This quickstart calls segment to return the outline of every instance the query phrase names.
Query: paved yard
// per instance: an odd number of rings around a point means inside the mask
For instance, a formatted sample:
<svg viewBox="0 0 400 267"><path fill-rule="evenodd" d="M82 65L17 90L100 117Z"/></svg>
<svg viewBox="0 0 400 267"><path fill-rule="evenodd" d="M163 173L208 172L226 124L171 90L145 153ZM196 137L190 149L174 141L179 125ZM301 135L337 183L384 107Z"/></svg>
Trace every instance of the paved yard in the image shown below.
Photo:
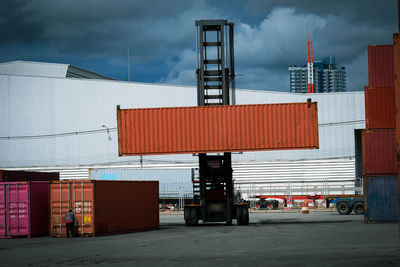
<svg viewBox="0 0 400 267"><path fill-rule="evenodd" d="M0 240L0 266L162 266L307 266L397 266L400 262L399 224L363 224L363 216L352 215L341 216L333 212L318 212L309 214L293 213L251 213L249 226L228 226L216 224L201 225L196 227L184 227L183 215L174 215L164 214L160 216L161 225L160 230L146 232L91 238L62 239L47 237L27 239Z"/></svg>

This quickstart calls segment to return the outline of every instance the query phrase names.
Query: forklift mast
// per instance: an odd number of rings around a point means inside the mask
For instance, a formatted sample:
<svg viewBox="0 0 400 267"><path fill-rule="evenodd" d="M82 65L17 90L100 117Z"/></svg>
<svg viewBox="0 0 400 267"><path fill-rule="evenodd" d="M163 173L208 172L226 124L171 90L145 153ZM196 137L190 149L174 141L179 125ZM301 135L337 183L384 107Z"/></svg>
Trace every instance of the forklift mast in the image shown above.
<svg viewBox="0 0 400 267"><path fill-rule="evenodd" d="M234 25L226 20L200 20L195 22L197 29L197 39L199 43L197 54L198 56L198 67L196 71L197 76L198 100L198 106L205 106L226 105L235 104L235 82L234 59L233 31ZM199 218L204 222L225 222L230 225L233 219L237 219L239 224L248 224L248 213L246 204L234 204L234 192L233 187L231 153L224 152L223 155L218 155L199 154L199 179L193 179L193 187L194 203L190 205L185 206L185 219L186 225L197 225Z"/></svg>
<svg viewBox="0 0 400 267"><path fill-rule="evenodd" d="M198 106L217 105L224 105L235 104L234 98L235 83L234 64L233 23L229 23L225 20L201 20L195 22L197 29L197 39L199 43L198 52L198 68L197 70ZM232 91L232 99L230 99L230 87Z"/></svg>

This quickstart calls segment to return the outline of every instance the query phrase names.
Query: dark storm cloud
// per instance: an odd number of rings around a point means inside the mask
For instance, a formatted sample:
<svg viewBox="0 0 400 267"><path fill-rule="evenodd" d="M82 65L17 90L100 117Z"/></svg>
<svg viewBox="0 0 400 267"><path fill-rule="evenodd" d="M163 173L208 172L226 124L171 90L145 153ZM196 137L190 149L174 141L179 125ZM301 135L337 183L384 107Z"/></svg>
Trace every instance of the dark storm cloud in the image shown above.
<svg viewBox="0 0 400 267"><path fill-rule="evenodd" d="M187 47L193 45L194 24L193 19L197 14L206 15L200 1L175 1L171 2L159 0L143 1L133 1L119 0L107 1L91 0L87 1L67 0L42 0L40 1L27 1L19 4L17 9L25 14L25 21L40 26L40 33L35 35L37 39L47 40L57 47L63 53L69 53L81 56L93 54L108 57L120 57L125 54L126 49L130 47L135 58L140 61L155 60L166 56L170 57ZM208 13L213 16L213 9L209 8Z"/></svg>
<svg viewBox="0 0 400 267"><path fill-rule="evenodd" d="M247 1L233 0L177 0L173 1L155 0L139 1L117 0L9 0L0 2L0 24L2 31L0 39L0 61L20 59L70 63L121 79L126 79L127 47L130 51L134 71L133 77L140 81L182 84L195 84L194 71L196 67L196 36L194 24L195 19L227 19L235 22L235 48L237 71L245 75L238 78L238 87L288 91L288 66L293 65L303 66L306 62L306 26L309 22L310 34L314 44L314 58L318 59L328 56L336 56L338 62L344 64L348 71L348 89L353 90L361 90L366 81L366 48L368 44L392 43L392 33L397 30L397 1L393 0L376 1L372 0L251 0Z"/></svg>
<svg viewBox="0 0 400 267"><path fill-rule="evenodd" d="M247 9L248 11L260 16L267 14L274 8L281 7L294 7L298 13L313 13L320 16L334 15L344 18L352 23L362 23L385 26L390 25L397 20L397 0L313 0L302 0L298 1L288 0L248 0Z"/></svg>
<svg viewBox="0 0 400 267"><path fill-rule="evenodd" d="M363 11L353 7L353 10L347 10L345 15L340 16L340 9L333 5L331 0L324 10L319 11L317 7L310 8L306 13L308 1L280 1L277 6L271 5L269 0L266 5L257 1L246 6L248 10L256 9L255 2L257 6L257 10L269 10L258 23L248 23L243 21L236 23L235 40L235 48L237 67L237 71L245 75L238 78L237 84L241 88L246 88L289 91L288 66L292 65L303 66L306 62L306 45L307 39L306 28L308 23L311 38L314 45L314 60L321 59L328 56L336 56L337 62L344 65L348 72L348 90L361 90L367 83L366 49L368 44L392 43L392 33L396 24L395 20L388 23L383 20L375 24L367 20L363 21L363 16L355 14ZM189 64L190 60L195 61L195 54L184 52L175 66L171 66L172 70L168 76L173 83L186 82L193 79L189 69L193 63ZM374 10L373 6L365 8ZM359 4L364 1L353 1ZM391 5L387 8L392 11ZM356 17L361 20L356 22ZM369 1L370 5L375 4Z"/></svg>
<svg viewBox="0 0 400 267"><path fill-rule="evenodd" d="M41 23L34 22L30 22L29 18L32 14L28 11L24 10L23 8L25 4L24 1L17 0L13 1L0 1L0 28L1 30L0 45L15 42L31 43L40 39L40 34L43 28Z"/></svg>

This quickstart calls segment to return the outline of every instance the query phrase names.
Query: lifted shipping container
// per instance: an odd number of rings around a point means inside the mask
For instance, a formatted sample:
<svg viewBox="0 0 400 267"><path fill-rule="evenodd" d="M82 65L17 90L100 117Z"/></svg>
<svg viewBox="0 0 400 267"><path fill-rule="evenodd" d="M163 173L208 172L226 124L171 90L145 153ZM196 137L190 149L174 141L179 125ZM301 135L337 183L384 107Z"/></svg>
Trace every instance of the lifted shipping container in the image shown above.
<svg viewBox="0 0 400 267"><path fill-rule="evenodd" d="M223 106L182 107L170 108L122 109L117 108L119 149L119 156L140 155L191 153L207 153L245 151L278 150L289 149L315 149L319 148L318 135L318 124L317 103L297 103Z"/></svg>

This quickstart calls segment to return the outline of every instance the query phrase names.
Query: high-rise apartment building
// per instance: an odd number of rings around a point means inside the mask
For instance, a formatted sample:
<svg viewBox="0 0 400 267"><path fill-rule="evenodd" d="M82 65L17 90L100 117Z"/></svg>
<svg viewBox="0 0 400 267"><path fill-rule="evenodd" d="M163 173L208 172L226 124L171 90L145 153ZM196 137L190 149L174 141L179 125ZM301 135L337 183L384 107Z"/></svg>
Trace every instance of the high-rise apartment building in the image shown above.
<svg viewBox="0 0 400 267"><path fill-rule="evenodd" d="M335 57L331 56L325 58L321 60L314 61L313 67L314 77L314 92L318 93L331 92L342 92L346 91L346 72L345 67L335 63ZM291 66L289 67L290 79L290 91L294 93L308 93L307 74L307 66L301 67Z"/></svg>

